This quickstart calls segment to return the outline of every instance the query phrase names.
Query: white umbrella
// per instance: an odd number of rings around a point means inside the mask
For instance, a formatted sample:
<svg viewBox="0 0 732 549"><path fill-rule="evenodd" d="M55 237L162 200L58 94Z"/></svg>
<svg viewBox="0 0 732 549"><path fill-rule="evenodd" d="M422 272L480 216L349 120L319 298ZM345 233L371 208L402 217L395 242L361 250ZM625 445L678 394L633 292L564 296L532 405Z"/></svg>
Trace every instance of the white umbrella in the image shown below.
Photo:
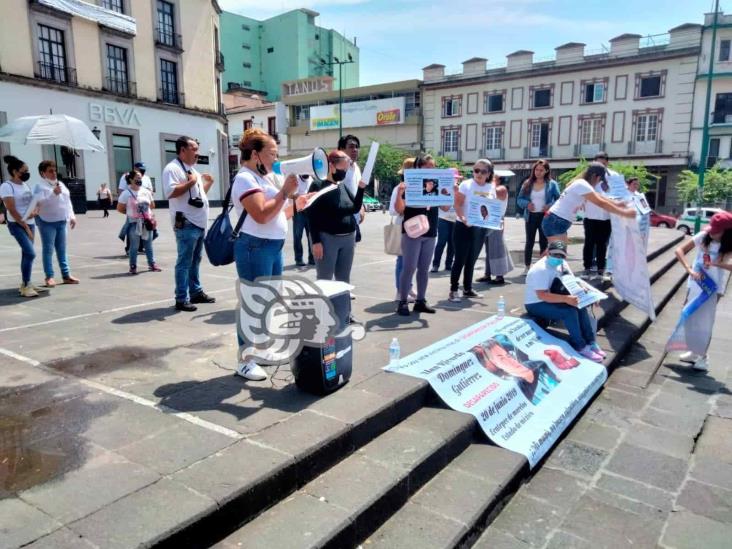
<svg viewBox="0 0 732 549"><path fill-rule="evenodd" d="M59 145L78 150L88 150L104 152L105 148L84 123L79 119L64 115L42 115L21 117L0 128L0 141L28 144L51 145Z"/></svg>

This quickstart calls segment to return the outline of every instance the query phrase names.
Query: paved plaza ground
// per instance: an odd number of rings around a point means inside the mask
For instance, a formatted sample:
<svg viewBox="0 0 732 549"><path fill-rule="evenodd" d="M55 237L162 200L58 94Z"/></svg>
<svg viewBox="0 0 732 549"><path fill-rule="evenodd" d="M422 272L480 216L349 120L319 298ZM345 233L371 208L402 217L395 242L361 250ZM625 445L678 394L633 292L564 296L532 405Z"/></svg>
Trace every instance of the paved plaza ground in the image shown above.
<svg viewBox="0 0 732 549"><path fill-rule="evenodd" d="M101 219L101 212L89 212L69 235L69 256L73 274L82 280L79 286L60 286L35 299L18 298L19 250L4 227L0 232L0 547L17 547L41 538L37 546L92 546L105 547L104 528L114 529L114 518L104 514L111 504L152 485L174 504L165 520L174 521L203 505L202 498L175 475L202 459L245 439L255 440L267 429L306 409L317 413L324 400L300 392L294 385L288 367L268 368L271 380L251 383L233 375L236 360L234 266L211 267L204 258L201 277L206 292L218 299L214 305L201 305L195 314L173 310L173 274L175 243L166 212L158 212L162 234L155 244L157 261L164 271L129 276L122 243L116 238L123 216ZM522 314L523 288L522 264L509 277L505 287L474 286L485 297L457 304L447 302L449 272L432 273L427 299L439 309L436 315L395 316L394 257L383 254L382 227L389 217L377 211L367 216L353 269L353 315L367 327L366 339L355 343L352 387L366 382L386 364L390 339L398 336L404 356L495 313L498 296L504 294L510 314ZM732 487L729 483L732 454L720 434L730 439L730 403L722 415L707 425L709 457L725 464L718 469L725 480L706 495L707 476L694 481L689 498L703 502L672 525L683 530L684 520L695 526L695 515L726 529L732 519ZM624 443L611 425L606 438L589 446L602 455L591 471L574 471L558 456L547 461L547 472L556 467L563 475L552 480L556 486L567 481L567 497L585 498L576 486L604 482L599 472L604 459ZM705 418L728 379L726 365L713 370L715 385L701 384L697 393L704 395ZM640 414L655 395L642 386L616 394ZM523 220L508 219L506 236L516 261L523 244ZM506 524L495 523L500 535L524 544L541 546L561 538L549 535L527 540ZM724 330L712 354L716 364L723 364L732 342ZM695 441L684 440L672 448L673 463L689 458ZM636 459L623 445L623 457L610 461L609 470L625 471ZM295 270L291 241L286 244L286 270L315 278L315 269ZM651 242L664 242L677 235L671 230L653 229ZM562 535L580 547L585 534L564 527ZM679 471L672 484L658 487L674 496L684 476ZM43 282L39 241L33 281ZM668 516L675 506L664 491L660 509ZM692 407L700 398L687 391L675 395ZM579 245L572 245L573 267L578 269ZM574 226L569 236L582 237L582 227ZM667 469L669 464L661 458L652 468ZM686 443L686 455L674 455ZM481 256L475 278L483 272ZM728 304L723 322L731 320Z"/></svg>

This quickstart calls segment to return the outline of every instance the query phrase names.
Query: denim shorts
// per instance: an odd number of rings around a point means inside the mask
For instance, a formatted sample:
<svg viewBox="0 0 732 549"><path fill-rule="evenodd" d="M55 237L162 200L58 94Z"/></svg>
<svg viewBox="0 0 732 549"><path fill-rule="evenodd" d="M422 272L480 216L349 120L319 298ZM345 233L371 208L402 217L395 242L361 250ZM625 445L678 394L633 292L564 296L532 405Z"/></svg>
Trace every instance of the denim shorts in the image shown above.
<svg viewBox="0 0 732 549"><path fill-rule="evenodd" d="M541 227L546 237L552 237L566 234L573 223L558 216L553 213L550 213L545 216L542 222Z"/></svg>

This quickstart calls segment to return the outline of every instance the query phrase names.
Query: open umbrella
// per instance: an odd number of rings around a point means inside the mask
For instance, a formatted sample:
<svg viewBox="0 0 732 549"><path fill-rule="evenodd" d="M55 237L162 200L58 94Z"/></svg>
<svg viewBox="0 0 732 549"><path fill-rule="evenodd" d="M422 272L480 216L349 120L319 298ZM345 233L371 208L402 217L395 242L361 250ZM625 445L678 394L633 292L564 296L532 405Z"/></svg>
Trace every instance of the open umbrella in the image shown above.
<svg viewBox="0 0 732 549"><path fill-rule="evenodd" d="M105 148L84 123L79 119L64 115L42 115L23 117L19 118L0 128L0 141L28 144L51 145L60 145L77 150L88 150L104 152Z"/></svg>

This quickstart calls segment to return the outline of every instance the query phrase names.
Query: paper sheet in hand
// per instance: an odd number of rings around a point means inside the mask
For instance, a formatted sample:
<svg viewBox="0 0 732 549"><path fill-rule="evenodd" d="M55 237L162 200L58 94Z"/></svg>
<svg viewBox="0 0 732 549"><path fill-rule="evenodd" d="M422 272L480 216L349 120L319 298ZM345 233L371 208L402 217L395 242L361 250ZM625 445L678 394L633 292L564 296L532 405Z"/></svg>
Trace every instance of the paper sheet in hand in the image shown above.
<svg viewBox="0 0 732 549"><path fill-rule="evenodd" d="M374 141L371 144L367 160L362 173L362 180L368 185L374 168L377 155L379 147L379 143Z"/></svg>
<svg viewBox="0 0 732 549"><path fill-rule="evenodd" d="M633 196L633 201L636 208L641 215L646 215L651 212L651 208L644 194L640 193Z"/></svg>
<svg viewBox="0 0 732 549"><path fill-rule="evenodd" d="M424 207L449 206L453 204L454 198L454 173L448 169L410 169L403 171L406 185L405 200L407 207Z"/></svg>
<svg viewBox="0 0 732 549"><path fill-rule="evenodd" d="M27 221L30 217L30 216L35 210L37 208L40 197L40 195L34 193L32 197L31 201L22 219L23 221Z"/></svg>
<svg viewBox="0 0 732 549"><path fill-rule="evenodd" d="M494 198L473 196L468 203L467 208L467 220L470 225L478 227L497 230L501 229L504 202Z"/></svg>
<svg viewBox="0 0 732 549"><path fill-rule="evenodd" d="M607 180L609 187L609 189L607 193L610 197L620 199L630 199L630 192L628 191L625 179L623 174L613 173L607 175Z"/></svg>
<svg viewBox="0 0 732 549"><path fill-rule="evenodd" d="M561 276L562 283L572 296L577 297L578 301L577 308L583 308L607 298L608 296L604 293L588 284L585 283L573 275L569 274Z"/></svg>
<svg viewBox="0 0 732 549"><path fill-rule="evenodd" d="M322 196L330 192L334 191L338 189L338 185L331 185L319 191L309 199L303 209L304 210L310 207L314 203Z"/></svg>

